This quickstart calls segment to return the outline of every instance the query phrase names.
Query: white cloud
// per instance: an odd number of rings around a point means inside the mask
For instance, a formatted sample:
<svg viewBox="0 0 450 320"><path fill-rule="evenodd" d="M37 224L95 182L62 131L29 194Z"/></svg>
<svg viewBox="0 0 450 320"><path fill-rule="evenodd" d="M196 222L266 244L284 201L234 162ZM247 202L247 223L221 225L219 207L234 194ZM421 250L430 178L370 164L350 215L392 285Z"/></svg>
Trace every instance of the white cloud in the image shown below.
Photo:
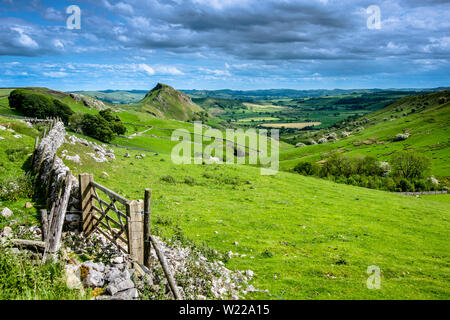
<svg viewBox="0 0 450 320"><path fill-rule="evenodd" d="M221 76L231 76L231 73L227 70L212 69L206 68L201 67L200 69L199 67L199 71L203 73L208 75Z"/></svg>
<svg viewBox="0 0 450 320"><path fill-rule="evenodd" d="M19 33L19 38L16 39L17 43L24 47L35 49L39 47L39 46L31 37L26 34L25 34L23 29L19 27L14 27L10 29Z"/></svg>
<svg viewBox="0 0 450 320"><path fill-rule="evenodd" d="M148 74L150 75L154 75L155 74L155 70L151 67L146 64L139 64L138 66L140 70L144 71Z"/></svg>
<svg viewBox="0 0 450 320"><path fill-rule="evenodd" d="M172 66L156 66L155 69L157 73L169 75L184 75L184 73L177 68Z"/></svg>
<svg viewBox="0 0 450 320"><path fill-rule="evenodd" d="M184 73L177 68L173 66L163 65L150 66L146 64L138 64L137 69L145 72L150 75L160 74L167 75L184 75Z"/></svg>
<svg viewBox="0 0 450 320"><path fill-rule="evenodd" d="M104 4L106 8L113 12L123 14L129 15L133 15L134 13L133 7L130 5L123 2L118 2L117 4L111 5L108 0L103 0L103 4Z"/></svg>
<svg viewBox="0 0 450 320"><path fill-rule="evenodd" d="M60 49L64 49L64 45L61 40L57 39L54 39L53 42L54 47Z"/></svg>
<svg viewBox="0 0 450 320"><path fill-rule="evenodd" d="M57 71L53 71L49 72L43 72L43 75L47 77L54 78L60 78L68 76L69 74L65 72Z"/></svg>

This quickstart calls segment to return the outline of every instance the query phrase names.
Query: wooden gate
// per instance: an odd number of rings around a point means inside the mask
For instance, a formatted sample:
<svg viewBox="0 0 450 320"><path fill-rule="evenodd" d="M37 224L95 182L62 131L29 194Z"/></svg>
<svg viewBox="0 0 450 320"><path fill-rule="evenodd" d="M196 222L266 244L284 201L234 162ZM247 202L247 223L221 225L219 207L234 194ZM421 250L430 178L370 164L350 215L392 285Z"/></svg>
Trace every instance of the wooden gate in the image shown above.
<svg viewBox="0 0 450 320"><path fill-rule="evenodd" d="M78 176L81 196L82 220L81 230L87 237L95 231L100 233L124 252L129 254L133 260L144 265L144 225L143 221L144 209L144 204L142 200L129 200L123 197L111 190L95 182L92 174L82 174Z"/></svg>

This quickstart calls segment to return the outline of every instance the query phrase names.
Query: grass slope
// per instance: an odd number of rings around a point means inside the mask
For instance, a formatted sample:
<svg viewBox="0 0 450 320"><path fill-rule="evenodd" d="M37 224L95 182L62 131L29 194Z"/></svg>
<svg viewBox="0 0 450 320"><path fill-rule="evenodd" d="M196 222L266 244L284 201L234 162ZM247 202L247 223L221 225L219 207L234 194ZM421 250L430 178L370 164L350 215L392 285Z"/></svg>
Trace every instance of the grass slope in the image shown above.
<svg viewBox="0 0 450 320"><path fill-rule="evenodd" d="M134 151L131 158L123 158L125 150L116 149L117 161L98 164L84 154L89 151L82 145L64 145L60 150L67 149L70 155L80 154L83 165L78 165L66 161L75 173L92 172L98 182L131 199L143 198L144 188L152 188L152 218L153 230L158 230L167 238L179 233L198 244L206 243L210 247L224 253L231 251L247 256L231 258L226 264L228 268L242 270L253 269L256 275L253 285L261 290L268 289L270 293L251 293L246 298L257 299L446 299L450 298L449 274L448 236L450 207L448 203L394 194L334 183L314 178L283 172L273 176L261 176L258 168L236 165L173 165L168 155L162 154L157 156L150 154L142 160L134 159ZM381 290L369 290L366 286L366 268L374 264L381 268ZM168 175L176 179L176 184L164 182L161 178ZM109 174L109 178L102 177L103 170Z"/></svg>
<svg viewBox="0 0 450 320"><path fill-rule="evenodd" d="M393 153L399 150L413 150L423 153L432 159L432 174L441 177L450 177L450 169L448 161L450 155L450 126L450 90L426 95L414 96L401 99L395 103L362 119L369 119L369 124L364 125L365 129L354 133L350 137L341 139L337 142L309 146L282 151L280 155L280 167L287 170L291 169L299 162L307 160L320 160L334 152L341 152L351 154L362 154L371 155L381 160L388 160ZM392 142L390 139L399 133L408 132L411 136L406 141ZM335 131L339 134L345 129ZM318 137L326 131L317 133Z"/></svg>
<svg viewBox="0 0 450 320"><path fill-rule="evenodd" d="M185 94L176 90L170 86L158 83L156 87L151 90L140 102L129 106L143 112L147 112L157 117L168 119L187 120L191 118L194 113L202 111L202 109L197 105Z"/></svg>

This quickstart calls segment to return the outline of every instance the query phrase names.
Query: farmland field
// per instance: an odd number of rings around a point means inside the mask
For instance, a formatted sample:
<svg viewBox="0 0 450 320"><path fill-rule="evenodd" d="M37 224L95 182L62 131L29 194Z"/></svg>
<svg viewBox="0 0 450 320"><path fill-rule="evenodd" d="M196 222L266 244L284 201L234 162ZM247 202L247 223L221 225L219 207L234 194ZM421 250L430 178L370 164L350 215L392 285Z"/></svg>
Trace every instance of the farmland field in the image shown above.
<svg viewBox="0 0 450 320"><path fill-rule="evenodd" d="M283 128L281 127L288 128L301 129L307 127L313 126L317 126L321 125L321 122L304 122L302 123L278 123L262 124L261 126L265 127L278 128Z"/></svg>

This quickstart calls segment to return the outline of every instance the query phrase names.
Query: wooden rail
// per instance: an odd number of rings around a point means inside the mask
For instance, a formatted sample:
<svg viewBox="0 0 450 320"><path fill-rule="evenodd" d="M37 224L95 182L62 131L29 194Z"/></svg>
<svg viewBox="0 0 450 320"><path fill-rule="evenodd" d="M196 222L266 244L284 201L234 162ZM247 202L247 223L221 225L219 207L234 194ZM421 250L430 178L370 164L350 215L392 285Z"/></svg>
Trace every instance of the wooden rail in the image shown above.
<svg viewBox="0 0 450 320"><path fill-rule="evenodd" d="M104 186L95 182L92 174L83 173L79 175L80 196L82 207L82 219L81 230L87 237L95 231L101 234L114 244L122 251L129 254L131 258L135 263L137 270L144 270L151 267L151 245L153 244L156 254L166 276L171 290L176 300L181 299L173 276L169 269L162 250L159 247L154 237L151 236L151 189L145 189L144 200L129 200ZM102 192L110 201L106 201L98 195L98 191ZM123 211L115 203L122 205L126 209Z"/></svg>
<svg viewBox="0 0 450 320"><path fill-rule="evenodd" d="M92 174L80 174L79 181L82 210L82 218L81 231L87 236L91 235L95 230L100 233L124 252L129 254L132 259L140 264L144 264L144 226L144 220L150 220L144 218L144 204L142 200L129 200L106 187L95 182ZM150 233L150 229L146 227L147 238ZM149 259L147 259L145 265L149 267ZM104 196L99 196L100 191ZM108 197L108 201L103 199Z"/></svg>

